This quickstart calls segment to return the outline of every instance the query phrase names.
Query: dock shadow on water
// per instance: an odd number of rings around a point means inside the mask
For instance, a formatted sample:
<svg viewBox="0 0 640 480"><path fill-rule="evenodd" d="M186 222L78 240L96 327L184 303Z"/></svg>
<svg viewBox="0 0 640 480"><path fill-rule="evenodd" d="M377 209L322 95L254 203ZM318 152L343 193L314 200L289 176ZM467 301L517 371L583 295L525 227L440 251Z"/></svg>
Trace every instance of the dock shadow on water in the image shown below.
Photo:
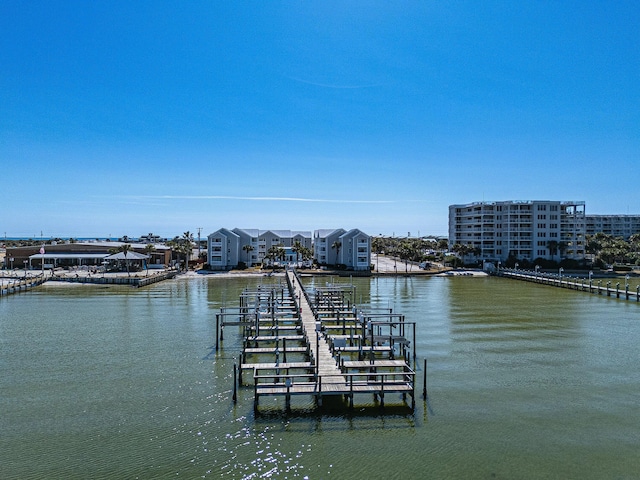
<svg viewBox="0 0 640 480"><path fill-rule="evenodd" d="M323 396L322 406L318 406L315 402L304 402L302 398L292 400L290 408L286 409L283 403L274 398L272 402L263 404L260 409L254 412L256 420L276 420L280 419L291 421L299 420L306 421L310 419L322 420L324 418L344 418L345 420L361 418L384 418L390 420L399 419L412 421L416 411L400 397L388 397L387 403L382 407L378 401L360 402L354 407L350 407L348 400L340 396Z"/></svg>

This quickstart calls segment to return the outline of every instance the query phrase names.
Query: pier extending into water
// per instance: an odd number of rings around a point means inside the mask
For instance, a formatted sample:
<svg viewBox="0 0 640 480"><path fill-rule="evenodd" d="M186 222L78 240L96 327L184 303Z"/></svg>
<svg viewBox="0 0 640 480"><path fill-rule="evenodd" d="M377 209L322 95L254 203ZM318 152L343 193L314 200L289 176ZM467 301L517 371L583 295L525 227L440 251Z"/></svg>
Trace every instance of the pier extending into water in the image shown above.
<svg viewBox="0 0 640 480"><path fill-rule="evenodd" d="M261 396L284 396L286 410L290 410L292 396L303 395L314 397L317 408L328 398L344 403L345 407L353 408L356 395L373 396L374 401L383 407L389 402L389 394L399 394L401 405L407 405L407 395L411 398L410 409L415 409L415 372L410 362L415 359L415 322L406 322L404 316L389 311L366 312L352 306L355 289L351 286L329 285L306 291L295 270L288 270L282 283L274 285L263 285L243 291L237 308L223 308L216 316L216 351L224 339L225 327L236 326L242 329L243 345L238 368L234 365L234 402L237 398L236 387L253 383L254 397L254 409L258 409Z"/></svg>
<svg viewBox="0 0 640 480"><path fill-rule="evenodd" d="M595 294L608 296L631 301L640 302L640 285L636 285L633 289L629 282L630 278L627 275L621 289L621 282L616 279L598 279L595 282L591 273L585 278L572 277L568 275L564 276L561 271L557 274L536 271L501 268L497 274L502 277L531 282Z"/></svg>
<svg viewBox="0 0 640 480"><path fill-rule="evenodd" d="M176 277L178 274L178 270L171 270L143 276L103 275L91 275L85 272L81 275L61 275L54 272L46 271L42 273L34 274L25 272L20 275L13 273L9 275L0 276L0 296L4 296L16 293L25 292L48 281L58 281L72 283L109 285L130 285L136 287L142 287Z"/></svg>
<svg viewBox="0 0 640 480"><path fill-rule="evenodd" d="M42 284L48 279L44 274L30 275L24 274L26 275L21 277L17 276L4 276L0 277L0 296L10 295L16 293L24 292Z"/></svg>
<svg viewBox="0 0 640 480"><path fill-rule="evenodd" d="M142 287L173 278L178 275L177 269L168 271L155 273L151 275L139 276L136 275L132 276L116 275L118 276L94 274L96 275L56 275L55 273L47 280L68 282L72 283L122 285L129 285L137 287Z"/></svg>

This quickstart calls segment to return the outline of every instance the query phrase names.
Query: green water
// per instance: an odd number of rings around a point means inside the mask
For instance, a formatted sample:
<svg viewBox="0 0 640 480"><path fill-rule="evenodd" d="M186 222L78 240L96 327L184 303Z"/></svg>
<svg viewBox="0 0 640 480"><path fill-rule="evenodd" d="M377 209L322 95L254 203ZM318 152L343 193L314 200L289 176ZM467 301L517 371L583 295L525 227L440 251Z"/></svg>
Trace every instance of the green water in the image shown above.
<svg viewBox="0 0 640 480"><path fill-rule="evenodd" d="M640 353L640 304L504 279L470 277L357 279L356 301L366 305L392 307L418 323L417 346L420 389L423 381L422 358L428 358L428 403L419 398L413 415L402 409L357 408L352 414L332 410L323 415L309 414L311 399L300 399L291 415L280 414L283 399L261 400L262 416L254 417L251 388L240 389L237 406L232 403L232 365L240 349L238 331L228 327L222 349L214 352L215 313L222 305L233 306L242 288L250 283L279 281L273 278L235 279L211 277L168 281L141 289L122 287L39 287L32 292L0 298L0 479L58 478L361 478L400 479L423 478L502 479L525 478L591 479L640 477Z"/></svg>

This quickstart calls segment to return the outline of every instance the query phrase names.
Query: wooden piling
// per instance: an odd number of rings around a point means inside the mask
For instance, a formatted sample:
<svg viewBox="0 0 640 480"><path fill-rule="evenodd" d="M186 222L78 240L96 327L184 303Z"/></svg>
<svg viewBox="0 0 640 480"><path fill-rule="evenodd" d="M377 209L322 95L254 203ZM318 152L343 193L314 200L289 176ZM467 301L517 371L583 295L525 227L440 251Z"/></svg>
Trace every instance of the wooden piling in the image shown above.
<svg viewBox="0 0 640 480"><path fill-rule="evenodd" d="M424 368L423 387L423 399L427 400L427 360L425 357L424 361L424 365L423 370Z"/></svg>
<svg viewBox="0 0 640 480"><path fill-rule="evenodd" d="M218 333L219 329L219 314L216 314L216 329L215 338L216 336L215 350L218 351L219 347Z"/></svg>
<svg viewBox="0 0 640 480"><path fill-rule="evenodd" d="M237 403L237 365L238 364L234 363L233 370L233 394L232 399L234 404Z"/></svg>

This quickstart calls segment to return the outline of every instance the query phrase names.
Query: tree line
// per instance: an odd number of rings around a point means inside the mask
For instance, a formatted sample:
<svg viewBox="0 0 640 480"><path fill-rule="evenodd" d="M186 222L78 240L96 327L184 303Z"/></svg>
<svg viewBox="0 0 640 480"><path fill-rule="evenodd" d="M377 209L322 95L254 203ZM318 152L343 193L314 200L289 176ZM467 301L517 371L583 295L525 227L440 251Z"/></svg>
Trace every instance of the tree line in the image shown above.
<svg viewBox="0 0 640 480"><path fill-rule="evenodd" d="M583 261L565 257L567 253L572 253L574 246L570 243L561 241L551 240L545 244L551 258L537 258L533 261L519 258L511 252L503 266L514 267L516 263L522 268L531 268L535 265L545 268L550 268L562 266L572 268L600 268L605 269L615 265L640 265L640 233L633 234L627 241L623 238L600 232L593 235L586 235L584 249L586 255ZM456 244L451 247L451 251L457 254L462 259L470 255L477 256L481 255L481 250L473 245Z"/></svg>

